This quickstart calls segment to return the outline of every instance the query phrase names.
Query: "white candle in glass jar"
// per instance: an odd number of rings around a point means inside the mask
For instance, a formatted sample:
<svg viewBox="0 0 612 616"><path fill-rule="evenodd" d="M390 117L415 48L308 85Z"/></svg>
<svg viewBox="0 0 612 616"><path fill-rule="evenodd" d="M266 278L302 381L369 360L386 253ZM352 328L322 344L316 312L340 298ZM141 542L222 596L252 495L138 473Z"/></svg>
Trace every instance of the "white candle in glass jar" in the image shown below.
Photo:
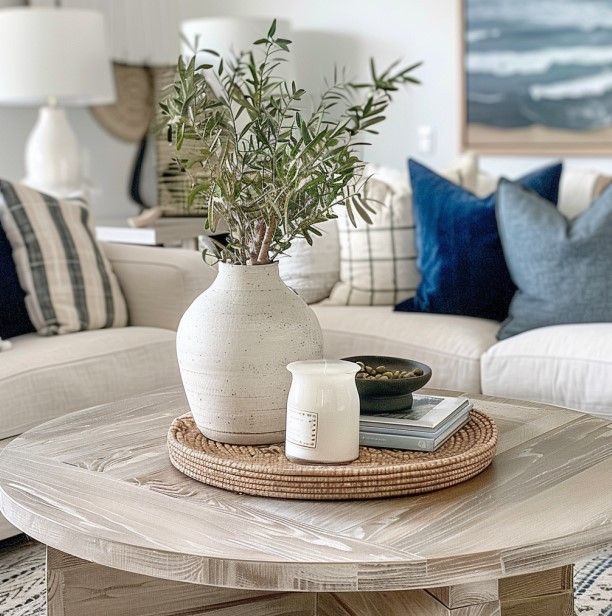
<svg viewBox="0 0 612 616"><path fill-rule="evenodd" d="M359 424L360 404L354 376L359 370L359 366L354 363L340 360L309 360L290 363L287 368L292 374L292 382L288 398L287 413L285 453L290 460L301 462L324 463L347 463L356 459L359 455Z"/></svg>

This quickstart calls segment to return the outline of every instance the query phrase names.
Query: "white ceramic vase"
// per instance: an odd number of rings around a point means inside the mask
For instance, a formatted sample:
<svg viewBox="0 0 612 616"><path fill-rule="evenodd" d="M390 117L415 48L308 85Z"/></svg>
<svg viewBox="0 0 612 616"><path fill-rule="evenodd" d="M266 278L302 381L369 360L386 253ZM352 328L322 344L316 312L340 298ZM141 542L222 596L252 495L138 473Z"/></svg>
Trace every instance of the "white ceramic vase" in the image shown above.
<svg viewBox="0 0 612 616"><path fill-rule="evenodd" d="M211 439L234 444L263 444L284 441L286 408L292 378L285 366L294 361L321 358L323 353L322 333L314 312L300 297L286 286L279 277L278 264L251 266L231 265L220 262L218 274L213 284L194 301L182 317L177 333L177 354L182 380L192 414L200 431Z"/></svg>

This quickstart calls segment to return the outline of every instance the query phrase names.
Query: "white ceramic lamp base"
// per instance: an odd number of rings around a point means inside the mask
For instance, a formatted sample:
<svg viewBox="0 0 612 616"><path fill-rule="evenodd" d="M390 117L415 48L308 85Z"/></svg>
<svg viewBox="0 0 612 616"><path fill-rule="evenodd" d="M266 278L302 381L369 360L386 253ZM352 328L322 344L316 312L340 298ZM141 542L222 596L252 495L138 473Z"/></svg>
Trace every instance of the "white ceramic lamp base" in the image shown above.
<svg viewBox="0 0 612 616"><path fill-rule="evenodd" d="M26 147L25 158L26 176L22 182L33 188L60 198L65 198L79 194L83 188L83 182L81 173L80 154L78 142L63 109L53 105L40 108L37 121L29 137Z"/></svg>

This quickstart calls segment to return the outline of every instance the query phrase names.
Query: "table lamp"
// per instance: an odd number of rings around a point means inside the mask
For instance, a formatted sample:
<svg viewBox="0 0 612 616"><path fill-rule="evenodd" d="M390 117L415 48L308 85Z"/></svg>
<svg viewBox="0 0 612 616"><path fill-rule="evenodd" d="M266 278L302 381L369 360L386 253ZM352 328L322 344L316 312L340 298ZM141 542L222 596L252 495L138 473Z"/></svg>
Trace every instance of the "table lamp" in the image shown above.
<svg viewBox="0 0 612 616"><path fill-rule="evenodd" d="M198 49L211 49L217 51L226 60L230 59L233 55L242 51L254 49L253 42L258 39L265 38L274 18L248 17L209 17L184 20L181 25L182 43L182 52L185 56L189 56L191 51L189 46L198 41ZM288 20L277 20L277 35L291 39L291 25ZM293 77L292 62L284 62L277 68L277 74L283 78L290 81ZM215 64L219 61L207 53L202 53L197 55L199 61Z"/></svg>
<svg viewBox="0 0 612 616"><path fill-rule="evenodd" d="M62 106L79 106L109 104L115 100L114 82L108 49L103 14L88 10L56 8L18 8L0 10L0 104L18 106L40 106L38 119L28 139L25 154L26 176L22 182L36 189L60 198L79 194L83 187L79 145Z"/></svg>

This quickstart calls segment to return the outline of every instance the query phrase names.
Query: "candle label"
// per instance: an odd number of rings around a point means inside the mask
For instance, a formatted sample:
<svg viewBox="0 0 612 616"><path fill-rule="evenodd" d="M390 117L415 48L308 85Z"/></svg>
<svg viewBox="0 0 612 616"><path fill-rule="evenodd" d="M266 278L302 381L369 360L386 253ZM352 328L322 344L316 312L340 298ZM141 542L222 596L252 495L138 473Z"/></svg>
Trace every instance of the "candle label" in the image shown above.
<svg viewBox="0 0 612 616"><path fill-rule="evenodd" d="M318 417L318 413L311 412L294 409L288 409L287 415L286 432L286 440L296 445L311 448L316 448L317 439Z"/></svg>

